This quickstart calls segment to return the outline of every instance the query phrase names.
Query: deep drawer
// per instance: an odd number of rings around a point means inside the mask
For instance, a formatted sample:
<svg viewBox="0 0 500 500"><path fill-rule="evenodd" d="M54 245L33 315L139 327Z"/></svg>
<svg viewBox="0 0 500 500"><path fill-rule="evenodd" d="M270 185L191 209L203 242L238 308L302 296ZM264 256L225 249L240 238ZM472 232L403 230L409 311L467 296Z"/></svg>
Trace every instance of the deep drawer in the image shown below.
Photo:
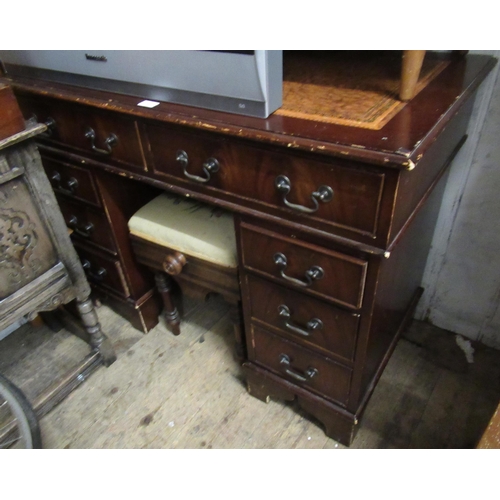
<svg viewBox="0 0 500 500"><path fill-rule="evenodd" d="M160 177L165 177L168 181L194 185L201 184L208 190L214 189L259 204L269 213L269 207L287 217L312 217L317 225L327 231L342 227L373 239L377 234L378 222L385 179L385 174L361 169L338 160L328 162L292 153L291 148L284 152L256 147L242 141L226 140L219 136L191 131L187 129L147 125L146 129L151 154L152 170ZM317 193L330 193L321 201Z"/></svg>
<svg viewBox="0 0 500 500"><path fill-rule="evenodd" d="M71 198L89 203L100 208L101 205L96 186L92 174L86 169L60 162L46 157L42 157L44 169L51 184L54 190L58 194L62 194Z"/></svg>
<svg viewBox="0 0 500 500"><path fill-rule="evenodd" d="M298 343L328 355L338 356L349 362L353 360L359 321L359 314L338 308L321 301L271 283L257 277L246 275L245 280L250 301L251 320L264 323L267 329L272 328L275 332L285 336Z"/></svg>
<svg viewBox="0 0 500 500"><path fill-rule="evenodd" d="M107 250L114 253L116 252L116 247L113 235L113 231L105 215L102 211L80 203L67 200L59 195L58 202L67 226L72 230L72 238L82 240L91 243L96 246Z"/></svg>
<svg viewBox="0 0 500 500"><path fill-rule="evenodd" d="M79 245L75 243L75 247L82 263L89 283L112 291L125 298L131 295L126 282L123 270L119 261L111 258L107 258L84 249Z"/></svg>
<svg viewBox="0 0 500 500"><path fill-rule="evenodd" d="M245 268L251 271L273 280L280 284L356 309L361 308L367 269L367 262L344 254L328 250L318 246L304 243L281 236L241 222L240 231L241 237L242 261Z"/></svg>
<svg viewBox="0 0 500 500"><path fill-rule="evenodd" d="M42 138L74 148L99 161L114 162L132 167L136 170L145 170L143 154L136 121L124 115L48 99L34 101L21 96L19 102L25 118L35 117L37 121L48 125L48 130Z"/></svg>
<svg viewBox="0 0 500 500"><path fill-rule="evenodd" d="M249 350L249 356L250 360L278 374L289 381L341 404L345 406L348 401L351 377L351 370L328 359L272 334L253 326L250 335L252 346Z"/></svg>

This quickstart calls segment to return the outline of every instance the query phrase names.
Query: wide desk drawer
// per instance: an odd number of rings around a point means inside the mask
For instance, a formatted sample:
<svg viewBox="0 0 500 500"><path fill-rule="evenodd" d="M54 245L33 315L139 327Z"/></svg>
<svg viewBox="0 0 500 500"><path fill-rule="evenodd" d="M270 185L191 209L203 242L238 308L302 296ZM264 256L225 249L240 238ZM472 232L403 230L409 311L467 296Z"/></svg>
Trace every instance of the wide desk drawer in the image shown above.
<svg viewBox="0 0 500 500"><path fill-rule="evenodd" d="M67 226L72 230L72 237L82 240L114 253L117 251L113 235L113 231L105 215L102 211L80 203L71 201L58 195L58 202Z"/></svg>
<svg viewBox="0 0 500 500"><path fill-rule="evenodd" d="M330 356L338 357L345 361L350 362L354 359L355 348L359 322L359 314L351 311L347 311L310 297L305 297L301 292L296 292L251 275L246 275L245 279L250 301L250 312L252 321L262 323L265 327L300 344Z"/></svg>
<svg viewBox="0 0 500 500"><path fill-rule="evenodd" d="M48 131L40 137L73 148L91 158L108 163L114 163L121 166L131 167L135 170L144 170L144 160L136 121L125 115L49 99L34 101L28 98L20 97L19 102L25 118L34 118L41 123L45 123L48 127Z"/></svg>
<svg viewBox="0 0 500 500"><path fill-rule="evenodd" d="M347 404L351 380L352 371L347 368L324 357L265 331L253 325L250 332L253 349L249 349L249 359L276 373L289 381L343 405Z"/></svg>
<svg viewBox="0 0 500 500"><path fill-rule="evenodd" d="M361 308L368 262L351 256L299 241L243 223L240 226L241 248L241 256L244 267L248 270L286 286L346 306L357 309Z"/></svg>
<svg viewBox="0 0 500 500"><path fill-rule="evenodd" d="M216 190L215 196L233 195L245 199L248 203L259 204L268 212L270 207L282 216L300 218L306 216L314 220L313 224L327 231L343 228L369 238L376 238L384 188L385 174L381 171L365 170L352 162L337 160L328 161L293 152L292 148L286 150L258 147L247 142L223 138L214 134L204 134L186 129L146 124L145 129L150 151L149 158L152 163L151 171L160 178L185 186L203 185L207 191Z"/></svg>
<svg viewBox="0 0 500 500"><path fill-rule="evenodd" d="M62 194L71 198L88 203L98 207L101 206L98 190L91 172L86 169L58 161L42 156L43 166L50 182L54 190L57 194Z"/></svg>

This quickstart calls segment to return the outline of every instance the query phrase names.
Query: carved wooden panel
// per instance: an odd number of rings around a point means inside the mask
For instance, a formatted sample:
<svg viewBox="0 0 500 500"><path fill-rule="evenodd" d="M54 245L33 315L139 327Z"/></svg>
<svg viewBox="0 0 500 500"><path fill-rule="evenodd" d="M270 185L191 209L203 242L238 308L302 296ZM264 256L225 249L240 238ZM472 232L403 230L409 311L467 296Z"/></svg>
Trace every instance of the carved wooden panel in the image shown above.
<svg viewBox="0 0 500 500"><path fill-rule="evenodd" d="M40 218L26 185L22 180L18 178L4 184L0 185L0 300L5 298L48 270L57 262L57 256L46 229Z"/></svg>

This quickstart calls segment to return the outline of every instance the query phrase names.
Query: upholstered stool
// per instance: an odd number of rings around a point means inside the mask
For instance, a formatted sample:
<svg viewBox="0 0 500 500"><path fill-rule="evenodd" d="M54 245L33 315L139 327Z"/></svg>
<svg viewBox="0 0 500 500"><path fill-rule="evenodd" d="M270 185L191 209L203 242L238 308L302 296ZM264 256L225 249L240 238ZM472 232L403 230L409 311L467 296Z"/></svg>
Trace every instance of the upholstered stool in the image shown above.
<svg viewBox="0 0 500 500"><path fill-rule="evenodd" d="M170 330L177 336L180 332L180 315L172 299L173 281L177 282L183 294L196 298L204 298L210 292L219 293L232 307L233 318L238 354L243 350L240 290L237 265L237 255L233 216L227 212L191 199L163 193L139 210L129 221L130 238L135 256L139 262L155 271L157 287L163 299L165 319Z"/></svg>

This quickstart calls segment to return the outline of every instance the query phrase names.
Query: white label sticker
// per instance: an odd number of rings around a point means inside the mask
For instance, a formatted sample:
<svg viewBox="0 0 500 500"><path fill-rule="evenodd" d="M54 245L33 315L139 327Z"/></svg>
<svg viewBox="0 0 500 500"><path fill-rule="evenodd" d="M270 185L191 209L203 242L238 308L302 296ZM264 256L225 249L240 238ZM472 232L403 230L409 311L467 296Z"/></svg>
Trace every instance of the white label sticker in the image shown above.
<svg viewBox="0 0 500 500"><path fill-rule="evenodd" d="M140 102L136 105L148 108L152 108L160 104L160 102L147 100L145 100Z"/></svg>

